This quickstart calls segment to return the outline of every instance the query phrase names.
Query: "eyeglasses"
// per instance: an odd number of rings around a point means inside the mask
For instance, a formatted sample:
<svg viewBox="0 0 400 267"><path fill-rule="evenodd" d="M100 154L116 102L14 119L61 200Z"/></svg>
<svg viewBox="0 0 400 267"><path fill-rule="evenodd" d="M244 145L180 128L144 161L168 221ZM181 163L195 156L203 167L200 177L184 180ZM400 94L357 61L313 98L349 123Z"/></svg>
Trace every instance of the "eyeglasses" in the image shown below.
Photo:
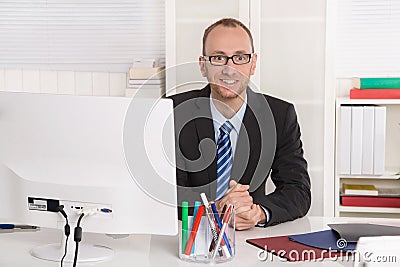
<svg viewBox="0 0 400 267"><path fill-rule="evenodd" d="M249 63L251 58L253 54L252 53L250 54L243 54L235 55L229 56L231 57L221 55L211 56L203 56L204 59L210 61L211 65L218 66L222 66L227 64L229 59L231 59L233 63L237 65L241 65Z"/></svg>

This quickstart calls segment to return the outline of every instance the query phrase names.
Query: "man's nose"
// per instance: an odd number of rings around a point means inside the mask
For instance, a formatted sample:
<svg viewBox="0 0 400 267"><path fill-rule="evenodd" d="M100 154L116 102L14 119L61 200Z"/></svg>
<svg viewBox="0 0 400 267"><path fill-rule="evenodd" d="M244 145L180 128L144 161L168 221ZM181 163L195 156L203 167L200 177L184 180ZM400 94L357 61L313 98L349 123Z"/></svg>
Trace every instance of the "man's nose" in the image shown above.
<svg viewBox="0 0 400 267"><path fill-rule="evenodd" d="M235 68L235 64L233 63L232 59L229 59L226 65L223 66L223 68L222 72L225 74L233 74L237 72Z"/></svg>

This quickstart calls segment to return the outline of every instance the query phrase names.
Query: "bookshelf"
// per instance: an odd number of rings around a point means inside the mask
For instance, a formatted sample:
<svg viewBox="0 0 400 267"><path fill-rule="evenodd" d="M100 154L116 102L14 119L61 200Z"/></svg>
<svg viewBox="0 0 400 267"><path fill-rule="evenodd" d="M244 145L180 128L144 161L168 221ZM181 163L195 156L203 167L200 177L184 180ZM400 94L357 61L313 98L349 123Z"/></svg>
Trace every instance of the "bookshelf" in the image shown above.
<svg viewBox="0 0 400 267"><path fill-rule="evenodd" d="M336 164L335 169L334 202L335 216L358 217L377 217L400 218L400 208L375 207L342 206L340 200L342 183L359 184L374 184L378 189L382 188L400 189L400 126L400 99L349 99L349 97L336 97L335 124L335 160ZM340 174L338 165L340 161L340 107L343 105L374 105L386 107L386 125L385 148L385 171L383 175L376 176L374 175L356 175Z"/></svg>

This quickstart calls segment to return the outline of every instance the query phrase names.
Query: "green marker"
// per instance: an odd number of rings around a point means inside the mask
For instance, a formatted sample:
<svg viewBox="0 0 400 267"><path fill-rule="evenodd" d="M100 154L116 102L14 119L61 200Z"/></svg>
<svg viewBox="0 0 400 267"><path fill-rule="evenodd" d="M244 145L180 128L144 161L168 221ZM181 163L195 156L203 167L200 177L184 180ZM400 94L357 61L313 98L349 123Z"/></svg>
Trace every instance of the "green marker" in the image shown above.
<svg viewBox="0 0 400 267"><path fill-rule="evenodd" d="M188 203L189 202L185 201L183 202L182 203L182 241L182 245L181 249L183 254L185 251L186 246L188 238Z"/></svg>

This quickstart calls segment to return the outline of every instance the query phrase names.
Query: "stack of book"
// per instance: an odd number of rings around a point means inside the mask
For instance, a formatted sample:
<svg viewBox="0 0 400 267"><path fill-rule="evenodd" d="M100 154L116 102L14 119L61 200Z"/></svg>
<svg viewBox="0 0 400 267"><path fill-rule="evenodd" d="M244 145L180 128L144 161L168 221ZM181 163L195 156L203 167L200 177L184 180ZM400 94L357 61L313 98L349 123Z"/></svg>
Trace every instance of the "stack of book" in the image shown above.
<svg viewBox="0 0 400 267"><path fill-rule="evenodd" d="M400 99L400 78L390 77L392 78L353 78L353 87L350 91L350 99Z"/></svg>
<svg viewBox="0 0 400 267"><path fill-rule="evenodd" d="M135 95L142 97L152 97L157 98L161 97L165 95L165 66L157 66L157 60L138 60L140 61L135 61L131 68L129 68L127 75L127 88L124 96L131 97Z"/></svg>
<svg viewBox="0 0 400 267"><path fill-rule="evenodd" d="M341 206L376 207L400 208L400 188L381 188L377 189L374 185L349 184L343 183L342 185Z"/></svg>
<svg viewBox="0 0 400 267"><path fill-rule="evenodd" d="M353 175L383 175L385 171L385 146L386 124L386 106L358 106L340 105L340 137L339 166L338 170L340 174Z"/></svg>

